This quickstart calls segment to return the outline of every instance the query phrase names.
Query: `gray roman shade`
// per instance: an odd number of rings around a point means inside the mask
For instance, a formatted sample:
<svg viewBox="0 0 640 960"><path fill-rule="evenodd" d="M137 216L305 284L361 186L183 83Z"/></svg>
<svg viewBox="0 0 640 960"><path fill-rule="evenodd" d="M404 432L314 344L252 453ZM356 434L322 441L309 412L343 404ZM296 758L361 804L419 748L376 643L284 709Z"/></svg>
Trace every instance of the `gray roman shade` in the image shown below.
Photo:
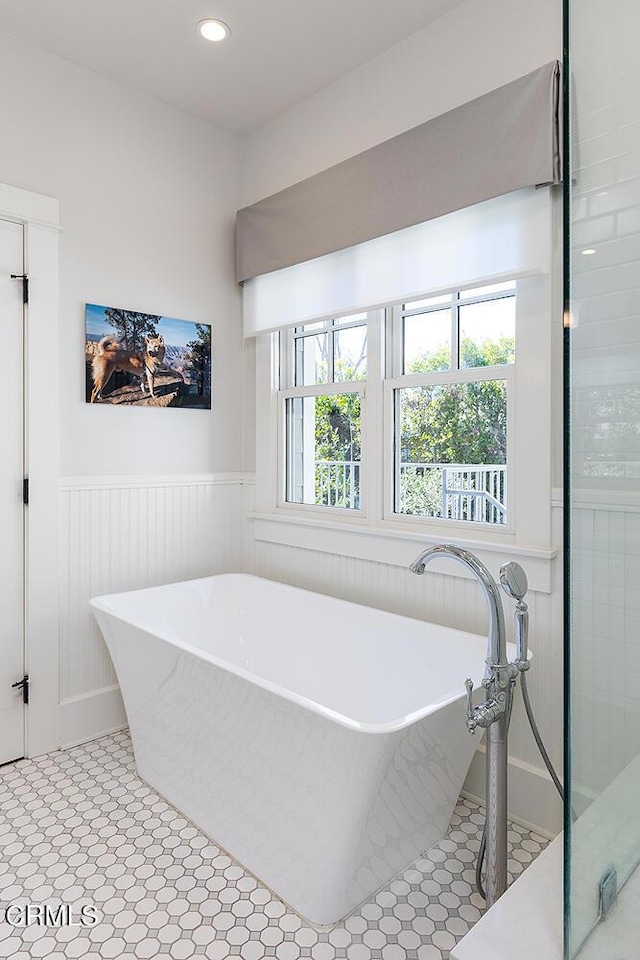
<svg viewBox="0 0 640 960"><path fill-rule="evenodd" d="M238 211L236 225L237 279L242 281L331 253L444 215L524 187L561 182L559 119L560 67L556 60L529 74L389 140L259 202Z"/></svg>

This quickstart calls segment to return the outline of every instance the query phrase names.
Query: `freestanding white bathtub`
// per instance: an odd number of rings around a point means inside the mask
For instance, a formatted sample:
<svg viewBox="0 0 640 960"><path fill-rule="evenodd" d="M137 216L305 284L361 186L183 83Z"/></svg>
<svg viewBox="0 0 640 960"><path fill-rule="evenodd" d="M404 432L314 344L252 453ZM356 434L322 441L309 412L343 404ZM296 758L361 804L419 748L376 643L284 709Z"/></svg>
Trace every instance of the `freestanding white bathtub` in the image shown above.
<svg viewBox="0 0 640 960"><path fill-rule="evenodd" d="M340 920L444 836L478 741L466 731L462 682L470 675L478 685L483 674L486 639L250 576L224 575L94 599L90 602L114 662L129 720L136 762L141 777L306 919L322 926Z"/></svg>

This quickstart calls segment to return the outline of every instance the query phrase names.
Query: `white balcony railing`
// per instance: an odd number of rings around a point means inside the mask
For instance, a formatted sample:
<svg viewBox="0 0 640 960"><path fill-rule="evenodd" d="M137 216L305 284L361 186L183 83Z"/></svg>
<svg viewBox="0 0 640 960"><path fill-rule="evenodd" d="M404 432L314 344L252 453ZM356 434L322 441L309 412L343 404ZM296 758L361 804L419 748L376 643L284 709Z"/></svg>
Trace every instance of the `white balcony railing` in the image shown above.
<svg viewBox="0 0 640 960"><path fill-rule="evenodd" d="M325 506L343 507L353 509L360 509L360 469L361 465L359 461L338 461L320 460L315 462L316 472L316 502Z"/></svg>
<svg viewBox="0 0 640 960"><path fill-rule="evenodd" d="M506 524L506 465L402 463L400 467L398 508L400 513L499 524ZM360 508L360 461L316 461L316 502L323 505L356 509Z"/></svg>
<svg viewBox="0 0 640 960"><path fill-rule="evenodd" d="M405 513L438 516L443 518L497 524L506 524L506 465L466 464L402 463L400 467L400 512Z"/></svg>

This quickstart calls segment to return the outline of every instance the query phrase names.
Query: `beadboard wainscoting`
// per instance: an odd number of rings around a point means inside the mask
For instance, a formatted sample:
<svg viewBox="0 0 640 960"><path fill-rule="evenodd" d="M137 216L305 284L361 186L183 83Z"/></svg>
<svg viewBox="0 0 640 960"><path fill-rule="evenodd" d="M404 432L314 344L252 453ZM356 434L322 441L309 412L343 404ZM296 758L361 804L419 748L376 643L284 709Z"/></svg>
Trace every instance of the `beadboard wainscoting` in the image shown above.
<svg viewBox="0 0 640 960"><path fill-rule="evenodd" d="M242 520L244 474L223 473L191 476L139 477L66 477L60 481L60 609L59 620L60 678L60 742L63 747L97 737L127 724L114 670L103 640L87 605L90 597L224 572L239 571L243 568Z"/></svg>
<svg viewBox="0 0 640 960"><path fill-rule="evenodd" d="M405 567L261 540L253 537L252 522L248 519L245 567L247 572L416 618L482 634L487 630L486 601L477 582L456 575L455 564L451 575L430 572L421 578L415 577ZM563 741L562 670L562 556L550 561L550 593L529 591L528 598L530 613L530 643L533 659L529 677L529 691L541 732L558 771L562 772ZM526 825L530 825L549 836L561 829L562 805L540 758L528 725L518 689L509 736L510 766L509 813ZM484 797L484 748L480 745L465 785L466 794L478 798ZM556 501L553 510L553 529L560 544L562 509ZM505 598L505 614L509 637L513 641L513 605ZM251 517L251 487L246 487L247 514ZM460 677L461 692L465 677ZM510 552L505 548L505 561Z"/></svg>

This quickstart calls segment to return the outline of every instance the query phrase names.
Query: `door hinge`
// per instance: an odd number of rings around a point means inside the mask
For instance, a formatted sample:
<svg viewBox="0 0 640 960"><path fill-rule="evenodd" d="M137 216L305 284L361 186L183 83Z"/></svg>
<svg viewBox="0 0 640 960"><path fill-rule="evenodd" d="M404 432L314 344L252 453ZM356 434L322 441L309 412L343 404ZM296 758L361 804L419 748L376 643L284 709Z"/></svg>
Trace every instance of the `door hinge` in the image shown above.
<svg viewBox="0 0 640 960"><path fill-rule="evenodd" d="M29 276L25 273L26 274L14 275L15 274L10 275L11 279L17 279L22 281L23 289L23 304L29 304Z"/></svg>
<svg viewBox="0 0 640 960"><path fill-rule="evenodd" d="M28 506L29 502L29 492L30 494L29 485L29 478L23 478L23 504Z"/></svg>
<svg viewBox="0 0 640 960"><path fill-rule="evenodd" d="M22 680L16 682L12 684L12 688L22 689L23 703L28 705L29 701L29 689L30 685L29 676L25 674Z"/></svg>

